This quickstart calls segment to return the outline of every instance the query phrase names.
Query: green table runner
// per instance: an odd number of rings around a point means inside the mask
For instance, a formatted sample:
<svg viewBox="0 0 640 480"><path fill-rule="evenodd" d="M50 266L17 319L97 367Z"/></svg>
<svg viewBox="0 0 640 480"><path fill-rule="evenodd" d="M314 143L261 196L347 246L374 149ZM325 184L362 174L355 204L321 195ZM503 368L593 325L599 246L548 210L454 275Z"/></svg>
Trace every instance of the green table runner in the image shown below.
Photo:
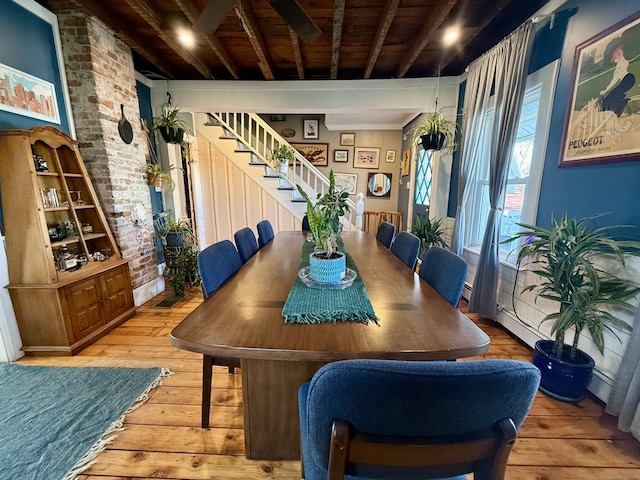
<svg viewBox="0 0 640 480"><path fill-rule="evenodd" d="M339 321L353 321L367 324L369 319L378 325L378 320L368 297L364 283L352 258L345 249L341 239L339 239L339 250L346 255L346 266L356 272L357 276L352 285L342 290L326 290L307 287L298 276L295 280L283 309L282 314L285 323L335 323ZM304 242L299 269L309 266L309 255L314 251L314 242Z"/></svg>

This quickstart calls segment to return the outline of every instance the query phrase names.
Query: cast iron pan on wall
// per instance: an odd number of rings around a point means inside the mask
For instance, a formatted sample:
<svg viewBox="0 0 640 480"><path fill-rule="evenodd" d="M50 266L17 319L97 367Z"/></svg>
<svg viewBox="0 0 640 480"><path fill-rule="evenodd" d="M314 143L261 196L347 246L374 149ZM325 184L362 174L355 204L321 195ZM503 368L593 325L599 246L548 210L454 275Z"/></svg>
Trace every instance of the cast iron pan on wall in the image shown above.
<svg viewBox="0 0 640 480"><path fill-rule="evenodd" d="M118 130L121 137L123 141L127 144L131 144L133 137L133 132L132 127L130 123L126 118L124 114L124 106L125 105L121 104L121 109L122 115L118 125Z"/></svg>

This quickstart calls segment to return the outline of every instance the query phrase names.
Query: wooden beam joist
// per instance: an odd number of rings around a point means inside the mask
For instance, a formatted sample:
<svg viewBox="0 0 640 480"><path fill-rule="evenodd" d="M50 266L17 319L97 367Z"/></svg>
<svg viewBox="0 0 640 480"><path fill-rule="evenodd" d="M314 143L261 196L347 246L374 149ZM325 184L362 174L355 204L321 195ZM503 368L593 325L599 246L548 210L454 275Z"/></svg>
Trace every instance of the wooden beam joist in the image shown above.
<svg viewBox="0 0 640 480"><path fill-rule="evenodd" d="M365 68L364 79L369 79L376 62L383 46L389 29L394 19L400 0L387 0L374 39Z"/></svg>
<svg viewBox="0 0 640 480"><path fill-rule="evenodd" d="M337 79L339 64L339 60L341 41L344 20L345 0L335 0L334 5L333 30L332 51L331 60L330 79L334 80Z"/></svg>
<svg viewBox="0 0 640 480"><path fill-rule="evenodd" d="M173 34L164 30L162 20L156 13L152 6L144 0L125 0L128 5L146 22L154 29L159 37L178 55L187 63L191 65L203 75L206 79L212 79L213 75L206 63L185 49L173 38Z"/></svg>
<svg viewBox="0 0 640 480"><path fill-rule="evenodd" d="M414 43L401 62L396 73L396 78L403 78L406 73L426 46L434 33L441 25L447 17L450 12L456 4L458 0L448 0L438 4L434 11L430 13L424 21L423 26Z"/></svg>
<svg viewBox="0 0 640 480"><path fill-rule="evenodd" d="M297 33L289 25L289 32L296 64L299 79L304 81L305 77L304 68L301 52L299 40Z"/></svg>
<svg viewBox="0 0 640 480"><path fill-rule="evenodd" d="M169 78L174 78L175 76L171 68L159 55L154 53L144 45L149 44L136 33L134 29L120 18L115 18L111 12L104 8L104 5L100 4L93 0L82 0L78 2L79 8L84 12L95 17L107 26L114 34L118 38L133 50L134 50L146 60L158 68L158 70Z"/></svg>
<svg viewBox="0 0 640 480"><path fill-rule="evenodd" d="M238 17L241 21L244 29L248 36L251 44L258 58L258 65L266 80L274 80L273 66L261 32L258 27L254 14L245 0L239 0L234 8Z"/></svg>
<svg viewBox="0 0 640 480"><path fill-rule="evenodd" d="M174 0L175 3L191 23L193 30L200 34L203 39L208 46L220 60L235 80L240 78L238 69L232 57L216 35L214 33L208 34L200 30L197 26L196 22L201 12L196 8L192 0Z"/></svg>

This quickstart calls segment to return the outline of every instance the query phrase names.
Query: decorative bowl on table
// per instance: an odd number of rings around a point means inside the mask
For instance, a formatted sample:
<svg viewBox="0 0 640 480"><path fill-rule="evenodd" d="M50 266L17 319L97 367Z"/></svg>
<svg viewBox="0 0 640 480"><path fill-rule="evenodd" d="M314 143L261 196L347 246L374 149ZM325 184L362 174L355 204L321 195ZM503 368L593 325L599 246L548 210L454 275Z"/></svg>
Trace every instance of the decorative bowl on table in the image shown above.
<svg viewBox="0 0 640 480"><path fill-rule="evenodd" d="M310 288L332 290L341 290L351 286L357 277L357 273L353 270L349 268L346 268L344 279L334 282L319 282L313 279L310 274L310 267L304 267L298 271L298 276L305 285Z"/></svg>

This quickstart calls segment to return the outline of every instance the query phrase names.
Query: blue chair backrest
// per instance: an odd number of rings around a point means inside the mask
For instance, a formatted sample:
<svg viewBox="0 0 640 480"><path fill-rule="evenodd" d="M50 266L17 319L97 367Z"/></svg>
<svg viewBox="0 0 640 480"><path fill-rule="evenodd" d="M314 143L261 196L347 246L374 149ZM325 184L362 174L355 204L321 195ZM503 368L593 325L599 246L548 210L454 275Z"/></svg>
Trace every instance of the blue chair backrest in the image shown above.
<svg viewBox="0 0 640 480"><path fill-rule="evenodd" d="M202 287L205 299L214 292L228 279L242 267L242 261L238 252L232 242L228 240L224 240L211 245L207 247L198 254L198 265L201 277Z"/></svg>
<svg viewBox="0 0 640 480"><path fill-rule="evenodd" d="M302 223L302 230L305 231L310 231L310 227L308 217L306 214L303 218Z"/></svg>
<svg viewBox="0 0 640 480"><path fill-rule="evenodd" d="M234 234L235 243L243 264L247 262L259 249L257 241L253 232L249 227L242 228Z"/></svg>
<svg viewBox="0 0 640 480"><path fill-rule="evenodd" d="M431 246L423 256L420 268L419 276L427 282L456 308L461 298L468 271L468 264L464 259L452 252L444 248L436 246Z"/></svg>
<svg viewBox="0 0 640 480"><path fill-rule="evenodd" d="M540 371L532 364L513 360L496 359L464 362L427 362L380 360L348 360L329 363L317 371L313 378L299 389L299 403L301 435L306 480L326 479L332 426L334 419L346 420L361 434L401 437L434 437L478 432L490 429L500 420L510 418L518 430L528 413L539 385ZM434 478L425 476L408 476L400 469L394 473L393 467L366 466L357 474L370 478ZM379 468L385 469L381 476Z"/></svg>
<svg viewBox="0 0 640 480"><path fill-rule="evenodd" d="M415 267L421 243L419 238L413 234L408 232L399 232L391 246L391 252L406 264L412 271Z"/></svg>
<svg viewBox="0 0 640 480"><path fill-rule="evenodd" d="M396 229L395 225L388 222L382 222L378 228L376 238L379 241L387 248L390 248L394 238Z"/></svg>
<svg viewBox="0 0 640 480"><path fill-rule="evenodd" d="M271 223L267 220L263 220L257 224L258 238L259 247L261 248L268 243L274 238L274 232Z"/></svg>

